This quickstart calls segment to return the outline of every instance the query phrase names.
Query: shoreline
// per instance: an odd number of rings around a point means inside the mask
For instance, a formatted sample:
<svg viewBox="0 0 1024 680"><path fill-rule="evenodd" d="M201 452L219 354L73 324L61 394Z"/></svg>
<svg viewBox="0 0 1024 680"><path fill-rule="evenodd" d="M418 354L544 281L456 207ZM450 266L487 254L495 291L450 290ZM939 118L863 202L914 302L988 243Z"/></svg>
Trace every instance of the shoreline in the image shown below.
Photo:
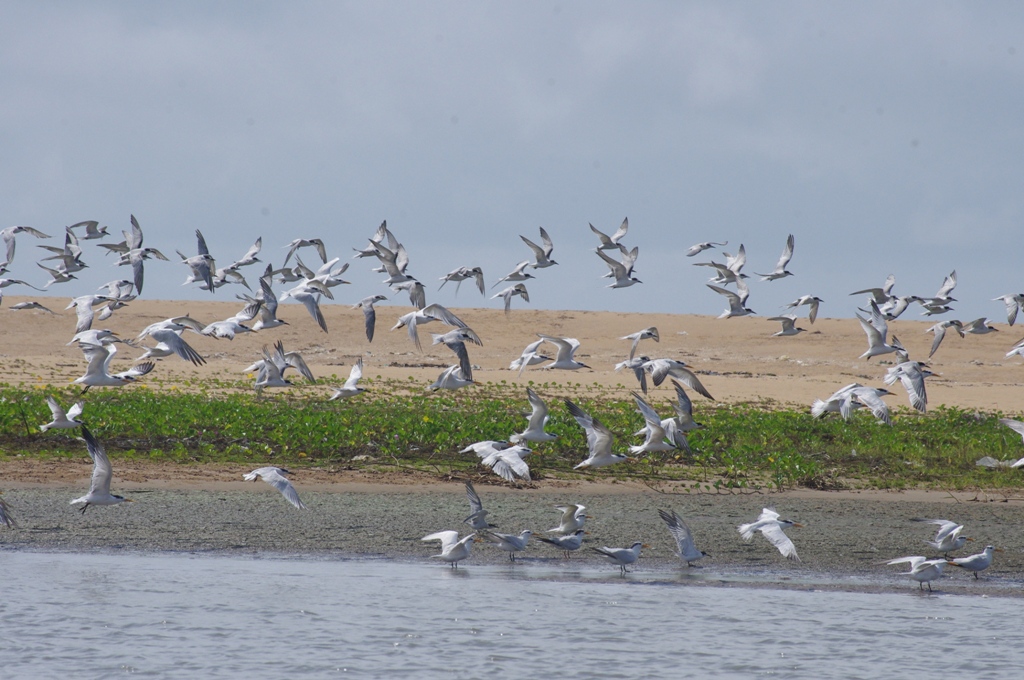
<svg viewBox="0 0 1024 680"><path fill-rule="evenodd" d="M884 592L917 591L917 583L897 575L906 565L885 566L884 561L914 554L931 554L924 542L934 534L930 526L909 521L912 517L949 518L965 525L964 533L976 539L951 557L973 554L988 544L1008 547L976 583L971 574L952 566L932 587L943 593L1024 596L1024 551L1006 544L1024 522L1024 500L974 501L939 492L835 492L805 491L743 494L664 494L630 484L582 483L513 490L477 482L476 488L498 531L515 534L527 527L539 536L558 522L557 504L583 503L589 516L584 548L565 561L554 547L532 539L515 568L541 564L551 568L613 570L617 567L586 548L598 546L624 547L638 540L649 545L637 565L636 579L681 573L673 578L709 585L857 590ZM114 482L113 490L134 499L132 504L90 508L84 516L67 504L89 484L86 477L76 484L24 482L7 486L4 496L19 527L0 530L0 549L68 552L119 551L358 559L394 559L446 565L430 558L438 552L437 544L420 542L422 536L448 528L467 533L468 504L462 482L385 484L363 481L306 484L300 471L294 482L308 510L295 510L268 484L237 481L201 483ZM786 560L759 535L749 545L740 539L736 525L754 520L762 507L771 507L806 526L788 529L802 560L799 564ZM691 525L698 547L711 555L689 571L674 555L674 544L656 512L659 508L674 509ZM510 564L507 555L494 546L477 544L463 566Z"/></svg>

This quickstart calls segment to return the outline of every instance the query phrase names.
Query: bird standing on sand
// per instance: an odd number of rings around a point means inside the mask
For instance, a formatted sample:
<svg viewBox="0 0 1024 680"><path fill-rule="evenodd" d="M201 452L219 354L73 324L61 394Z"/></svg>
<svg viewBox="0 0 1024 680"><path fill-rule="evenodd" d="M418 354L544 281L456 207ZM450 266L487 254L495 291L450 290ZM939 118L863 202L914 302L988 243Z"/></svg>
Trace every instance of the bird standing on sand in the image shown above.
<svg viewBox="0 0 1024 680"><path fill-rule="evenodd" d="M635 542L630 548L610 548L608 547L592 548L592 550L608 558L619 566L622 574L625 575L627 572L626 566L634 563L639 559L642 548L650 547L640 542Z"/></svg>
<svg viewBox="0 0 1024 680"><path fill-rule="evenodd" d="M992 564L994 552L1003 552L1003 550L990 545L980 553L965 557L952 559L947 562L949 564L973 572L975 580L979 579L979 572L989 568Z"/></svg>
<svg viewBox="0 0 1024 680"><path fill-rule="evenodd" d="M910 563L910 571L901 573L919 582L919 587L922 591L926 582L928 585L928 591L932 593L931 581L932 581L942 576L944 567L947 563L945 559L928 559L923 556L909 556L891 560L886 563L890 565L905 563Z"/></svg>
<svg viewBox="0 0 1024 680"><path fill-rule="evenodd" d="M430 534L422 538L421 541L430 541L437 540L441 541L441 554L431 556L449 562L453 569L457 568L459 562L469 557L476 534L472 532L460 540L457 531L447 530Z"/></svg>

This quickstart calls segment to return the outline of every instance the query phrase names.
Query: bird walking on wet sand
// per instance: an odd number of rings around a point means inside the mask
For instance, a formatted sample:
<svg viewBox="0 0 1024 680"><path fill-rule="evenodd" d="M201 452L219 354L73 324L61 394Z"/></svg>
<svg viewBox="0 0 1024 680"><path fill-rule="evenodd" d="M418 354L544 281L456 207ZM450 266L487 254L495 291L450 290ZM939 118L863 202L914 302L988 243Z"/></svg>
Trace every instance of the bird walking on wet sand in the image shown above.
<svg viewBox="0 0 1024 680"><path fill-rule="evenodd" d="M641 550L650 546L636 541L630 548L610 548L608 547L592 548L592 550L606 557L619 566L620 570L624 576L627 572L627 565L635 563L639 558L641 554Z"/></svg>
<svg viewBox="0 0 1024 680"><path fill-rule="evenodd" d="M710 556L708 554L696 548L691 529L681 517L674 511L659 510L659 515L664 522L675 540L677 548L677 556L689 567L704 557Z"/></svg>
<svg viewBox="0 0 1024 680"><path fill-rule="evenodd" d="M979 579L979 572L989 568L992 564L994 552L1003 552L1002 549L989 545L982 552L966 557L952 559L947 561L948 564L973 572L975 580Z"/></svg>
<svg viewBox="0 0 1024 680"><path fill-rule="evenodd" d="M755 522L739 525L738 530L744 540L748 542L752 540L754 533L759 532L776 547L783 556L793 561L800 562L795 546L790 538L784 533L784 529L791 527L802 527L803 525L791 520L781 519L779 513L769 508L764 508Z"/></svg>
<svg viewBox="0 0 1024 680"><path fill-rule="evenodd" d="M256 481L261 479L279 491L287 501L298 509L306 509L297 492L289 479L284 476L291 473L286 469L273 466L266 466L254 470L244 475L243 479L246 481Z"/></svg>
<svg viewBox="0 0 1024 680"><path fill-rule="evenodd" d="M83 515L90 505L102 506L119 504L123 502L133 502L131 499L109 493L112 477L112 467L103 447L95 438L89 430L83 425L81 429L83 437L86 443L88 453L93 462L93 471L89 493L83 496L70 501L71 505L84 504L80 511Z"/></svg>
<svg viewBox="0 0 1024 680"><path fill-rule="evenodd" d="M515 553L524 551L532 534L531 530L524 530L518 535L499 533L485 530L482 534L484 538L488 539L492 544L496 545L502 550L509 553L509 557L510 561L515 561Z"/></svg>
<svg viewBox="0 0 1024 680"><path fill-rule="evenodd" d="M944 567L947 563L945 559L929 559L923 556L909 556L892 560L885 563L891 565L905 563L910 563L910 571L901 573L919 582L919 588L923 591L925 583L927 583L929 592L932 592L931 582L936 579L942 576Z"/></svg>
<svg viewBox="0 0 1024 680"><path fill-rule="evenodd" d="M458 531L446 530L427 535L420 541L430 541L439 540L441 544L441 553L432 557L448 562L453 569L458 568L458 562L465 560L469 557L476 534L471 533L459 540Z"/></svg>
<svg viewBox="0 0 1024 680"><path fill-rule="evenodd" d="M550 544L562 550L565 559L569 559L571 552L579 550L582 545L583 539L587 532L583 529L579 529L573 533L563 536L546 537L538 536L537 540Z"/></svg>

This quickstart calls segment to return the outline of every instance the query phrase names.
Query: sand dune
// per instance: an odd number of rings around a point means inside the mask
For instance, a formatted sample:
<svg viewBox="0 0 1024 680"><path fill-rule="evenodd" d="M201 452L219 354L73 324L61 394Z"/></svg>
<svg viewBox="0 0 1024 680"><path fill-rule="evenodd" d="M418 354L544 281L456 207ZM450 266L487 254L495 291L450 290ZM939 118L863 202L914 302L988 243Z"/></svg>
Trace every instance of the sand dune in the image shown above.
<svg viewBox="0 0 1024 680"><path fill-rule="evenodd" d="M758 316L721 320L706 316L514 309L508 316L496 309L452 308L483 338L484 346L469 349L477 381L591 383L635 389L635 379L626 372L616 373L612 367L627 355L630 343L617 338L652 325L660 329L661 342L643 341L638 353L684 360L695 369L716 400L722 403L772 400L806 409L814 398L824 398L840 387L854 381L880 387L888 358L858 359L868 344L856 319L819 318L813 326L804 319L798 324L808 331L792 337L771 337L780 325ZM197 369L175 357L161 360L152 376L171 381L210 376L234 378L259 355L261 346L282 340L288 349L301 351L317 376L346 376L353 360L363 355L366 377L407 378L428 386L443 368L454 362L452 353L442 346L430 346L430 333L449 330L437 322L421 327L424 352L417 351L403 330L388 330L409 307L379 306L377 334L372 344L364 337L362 312L343 304L324 304L329 333L322 332L299 304L283 304L279 311L289 326L240 336L231 342L187 334L188 341L209 361ZM938 375L928 380L929 404L1011 413L1024 413L1024 391L1019 386L1024 360L1003 356L1018 338L1013 329L1001 324L1002 332L962 339L951 333L931 364ZM63 385L84 373L85 362L79 349L65 345L74 333L75 316L69 311L53 315L38 311L12 311L11 305L31 298L7 296L0 311L0 360L6 381ZM241 309L237 302L137 301L100 324L128 338L153 321L187 313L204 322L225 318ZM527 369L520 379L507 366L539 332L578 338L582 345L576 357L594 369L573 372ZM889 325L915 358L925 359L933 337L925 332L932 322L899 319ZM115 365L127 366L139 353L125 346L119 353ZM898 385L888 400L894 407L908 404ZM64 306L64 298L41 299L57 312ZM663 384L653 398L671 398L671 390ZM329 394L326 386L304 388Z"/></svg>

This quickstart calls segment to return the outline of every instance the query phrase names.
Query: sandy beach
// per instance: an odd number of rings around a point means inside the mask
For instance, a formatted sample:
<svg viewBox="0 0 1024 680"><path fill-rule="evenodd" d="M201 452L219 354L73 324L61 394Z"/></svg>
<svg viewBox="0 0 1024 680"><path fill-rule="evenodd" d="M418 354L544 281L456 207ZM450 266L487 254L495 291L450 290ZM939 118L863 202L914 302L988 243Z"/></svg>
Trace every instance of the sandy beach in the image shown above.
<svg viewBox="0 0 1024 680"><path fill-rule="evenodd" d="M5 497L19 520L19 529L0 532L0 545L10 548L81 550L265 551L427 559L436 550L417 539L442 528L459 528L468 508L461 480L440 480L421 475L298 468L293 475L309 510L296 512L266 485L241 482L242 466L188 465L115 461L114 488L138 502L77 514L66 503L86 490L91 468L84 451L75 461L10 459L0 462ZM643 565L675 565L670 540L656 513L659 508L673 508L690 522L711 568L793 573L871 574L897 571L878 562L910 554L927 554L931 527L909 521L913 517L950 517L967 526L965 533L975 539L962 553L993 543L1007 548L987 574L986 586L1015 591L1024 581L1024 553L1017 541L1024 518L1024 499L997 493L791 491L786 493L688 494L638 483L543 480L526 489L509 489L491 476L474 480L501 531L543 531L557 524L556 504L583 503L591 514L587 545L625 546L636 540L647 542ZM856 319L820 319L799 337L771 337L778 324L759 318L720 320L707 317L518 310L507 316L493 309L454 309L485 341L471 350L477 381L567 381L633 389L633 377L611 369L628 351L628 342L617 338L652 325L660 329L661 343L644 342L641 354L682 359L693 366L718 403L769 402L800 408L854 380L880 386L885 362L857 359L867 343ZM323 308L330 333L322 333L299 305L284 305L280 314L290 326L228 341L189 335L188 340L209 362L198 369L176 358L160 360L153 374L164 385L215 377L236 379L265 344L281 339L288 349L301 351L317 376L345 376L353 360L362 355L368 378L409 379L426 387L451 360L448 350L424 344L424 353L417 352L404 331L387 331L406 307L381 307L375 342L366 343L361 312L335 303ZM941 375L929 380L930 405L1013 413L1024 411L1024 396L1017 383L1021 363L1003 356L1014 339L996 332L988 336L947 338L932 364ZM83 373L85 363L78 348L66 346L75 321L71 313L15 312L8 306L27 298L7 297L0 313L0 359L9 383L62 386ZM528 371L519 380L506 366L538 332L575 337L583 344L576 357L594 368L573 373ZM151 322L187 312L205 323L237 312L233 303L138 301L102 324L129 338ZM740 540L735 526L753 519L766 505L807 526L790 530L803 563L788 563L759 536L750 546ZM899 320L892 325L914 356L926 355L932 339L925 322ZM488 545L474 552L473 561L499 563L508 557ZM554 549L536 542L523 557L529 559L560 559ZM965 573L952 573L942 587L977 588ZM297 388L306 393L330 393L324 384ZM668 399L671 393L664 387L653 391L653 400ZM136 353L125 347L123 366ZM602 560L587 552L586 561Z"/></svg>

